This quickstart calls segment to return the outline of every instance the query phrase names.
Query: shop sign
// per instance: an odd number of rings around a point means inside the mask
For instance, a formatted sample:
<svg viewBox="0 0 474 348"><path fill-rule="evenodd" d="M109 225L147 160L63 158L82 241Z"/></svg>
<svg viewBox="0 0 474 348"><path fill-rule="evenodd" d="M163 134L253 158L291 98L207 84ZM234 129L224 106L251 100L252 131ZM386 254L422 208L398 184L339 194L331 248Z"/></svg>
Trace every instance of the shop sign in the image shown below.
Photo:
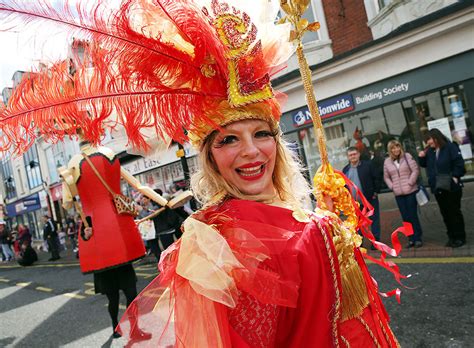
<svg viewBox="0 0 474 348"><path fill-rule="evenodd" d="M381 100L385 97L394 95L402 93L407 93L409 90L409 82L401 82L403 83L398 83L391 86L382 88L378 90L371 91L360 96L356 96L355 99L357 105L363 104L372 101L377 100Z"/></svg>
<svg viewBox="0 0 474 348"><path fill-rule="evenodd" d="M50 188L51 194L51 198L52 196L53 201L57 201L62 199L63 194L62 189L62 184L61 184L54 186Z"/></svg>
<svg viewBox="0 0 474 348"><path fill-rule="evenodd" d="M132 162L121 165L124 169L133 175L136 175L159 167L178 161L177 155L178 147L175 143L168 149L164 150L149 156L143 157ZM187 157L192 156L198 153L188 144L184 144L184 152Z"/></svg>
<svg viewBox="0 0 474 348"><path fill-rule="evenodd" d="M47 208L48 206L48 196L45 190L38 192L39 196L40 204L41 208Z"/></svg>
<svg viewBox="0 0 474 348"><path fill-rule="evenodd" d="M41 208L40 200L37 192L35 194L19 200L6 206L7 213L9 217L13 217L19 215L37 210Z"/></svg>
<svg viewBox="0 0 474 348"><path fill-rule="evenodd" d="M345 94L319 102L318 107L319 112L322 119L326 119L335 116L354 110L354 106L353 99L351 94ZM293 114L293 125L296 127L300 127L307 124L311 123L312 119L308 107L305 107Z"/></svg>

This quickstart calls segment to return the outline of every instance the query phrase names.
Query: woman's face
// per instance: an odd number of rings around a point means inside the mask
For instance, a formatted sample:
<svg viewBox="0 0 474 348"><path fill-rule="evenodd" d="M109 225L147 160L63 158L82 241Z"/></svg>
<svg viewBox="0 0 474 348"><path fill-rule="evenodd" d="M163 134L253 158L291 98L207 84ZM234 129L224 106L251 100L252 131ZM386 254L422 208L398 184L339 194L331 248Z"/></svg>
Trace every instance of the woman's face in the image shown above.
<svg viewBox="0 0 474 348"><path fill-rule="evenodd" d="M395 157L399 157L401 152L401 150L400 145L396 144L392 146L391 151L392 155Z"/></svg>
<svg viewBox="0 0 474 348"><path fill-rule="evenodd" d="M435 148L437 147L436 144L435 140L432 138L428 138L427 141L427 145L431 147L431 148Z"/></svg>
<svg viewBox="0 0 474 348"><path fill-rule="evenodd" d="M276 155L276 142L270 127L267 122L259 120L245 120L236 122L224 127L216 136L211 145L211 153L219 172L222 176L224 180L238 188L241 192L247 195L274 194L274 187L272 177L275 165Z"/></svg>

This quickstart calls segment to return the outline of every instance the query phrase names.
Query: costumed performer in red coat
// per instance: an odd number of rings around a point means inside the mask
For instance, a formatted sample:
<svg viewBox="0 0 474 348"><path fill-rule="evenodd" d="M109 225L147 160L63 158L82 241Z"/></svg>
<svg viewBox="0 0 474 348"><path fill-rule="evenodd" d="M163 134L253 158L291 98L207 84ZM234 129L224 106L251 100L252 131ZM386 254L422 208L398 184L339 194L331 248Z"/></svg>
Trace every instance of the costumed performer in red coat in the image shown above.
<svg viewBox="0 0 474 348"><path fill-rule="evenodd" d="M143 242L135 221L133 207L126 213L119 213L114 203L112 193L121 194L120 182L121 177L142 193L162 205L166 205L167 201L150 188L142 185L131 175L121 168L118 158L111 149L104 147L94 147L89 142L82 139L80 143L81 154L75 155L70 161L67 169L61 169L60 173L63 179L63 200L65 208L70 208L74 198L77 194L80 198L82 214L86 217L88 226L86 229L83 222L79 238L80 264L81 270L84 274L93 273L95 293L105 294L108 299L108 309L112 322L114 339L121 336L114 330L118 323L119 299L119 291L122 290L125 295L128 306L137 295L136 283L137 279L132 262L145 256L145 251ZM138 329L136 335L147 335Z"/></svg>

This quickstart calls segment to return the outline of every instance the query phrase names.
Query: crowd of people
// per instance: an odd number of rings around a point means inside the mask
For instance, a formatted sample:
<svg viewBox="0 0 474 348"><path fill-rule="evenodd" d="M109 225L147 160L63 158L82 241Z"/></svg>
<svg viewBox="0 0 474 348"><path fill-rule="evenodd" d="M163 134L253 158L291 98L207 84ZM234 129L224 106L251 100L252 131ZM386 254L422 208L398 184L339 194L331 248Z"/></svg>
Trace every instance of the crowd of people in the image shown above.
<svg viewBox="0 0 474 348"><path fill-rule="evenodd" d="M10 231L7 226L5 220L0 220L0 238L2 262L8 262L16 260L21 266L29 266L39 259L31 244L32 240L31 234L27 226L20 224Z"/></svg>
<svg viewBox="0 0 474 348"><path fill-rule="evenodd" d="M393 139L387 141L387 155L383 162L383 173L378 172L375 162L376 158L366 151L364 157L359 147L352 146L347 149L348 164L344 167L343 172L359 189L373 209L371 230L376 240L380 241L380 208L378 198L383 182L393 193L403 221L411 224L414 232L409 238L407 248L419 248L423 246L423 232L419 217L419 206L417 196L421 189L425 192L422 183L420 167L425 168L428 180L428 185L437 202L447 230L448 239L445 246L456 248L466 244L466 237L464 221L461 209L461 201L463 184L461 179L465 173L464 161L457 143L451 141L436 128L426 131L424 139L427 148L420 150L417 156L406 151L400 141Z"/></svg>

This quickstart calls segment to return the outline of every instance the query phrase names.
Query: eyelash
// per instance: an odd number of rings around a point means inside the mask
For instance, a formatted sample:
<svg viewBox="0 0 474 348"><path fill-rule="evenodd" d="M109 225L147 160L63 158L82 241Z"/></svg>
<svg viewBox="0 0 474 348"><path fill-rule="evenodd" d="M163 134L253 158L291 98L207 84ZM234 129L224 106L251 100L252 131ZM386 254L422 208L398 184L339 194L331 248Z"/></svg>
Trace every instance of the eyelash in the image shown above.
<svg viewBox="0 0 474 348"><path fill-rule="evenodd" d="M231 143L232 141L237 139L238 138L234 135L230 135L225 137L224 138L214 145L214 147L219 148ZM257 131L254 135L255 138L260 138L273 137L277 136L273 132L265 130L261 130L263 131Z"/></svg>

